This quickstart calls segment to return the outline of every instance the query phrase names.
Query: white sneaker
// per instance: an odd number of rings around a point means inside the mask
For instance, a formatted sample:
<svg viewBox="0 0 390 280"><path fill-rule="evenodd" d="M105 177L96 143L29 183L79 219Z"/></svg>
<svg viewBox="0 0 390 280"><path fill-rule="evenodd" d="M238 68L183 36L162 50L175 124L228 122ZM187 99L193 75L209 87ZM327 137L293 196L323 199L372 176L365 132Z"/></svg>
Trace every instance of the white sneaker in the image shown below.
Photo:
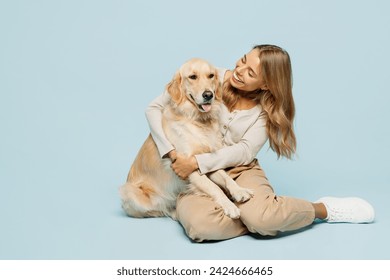
<svg viewBox="0 0 390 280"><path fill-rule="evenodd" d="M325 220L330 223L369 223L373 222L375 217L375 213L374 209L371 204L364 200L360 198L354 197L341 198L331 197L323 197L314 203L322 203L325 205L328 215Z"/></svg>

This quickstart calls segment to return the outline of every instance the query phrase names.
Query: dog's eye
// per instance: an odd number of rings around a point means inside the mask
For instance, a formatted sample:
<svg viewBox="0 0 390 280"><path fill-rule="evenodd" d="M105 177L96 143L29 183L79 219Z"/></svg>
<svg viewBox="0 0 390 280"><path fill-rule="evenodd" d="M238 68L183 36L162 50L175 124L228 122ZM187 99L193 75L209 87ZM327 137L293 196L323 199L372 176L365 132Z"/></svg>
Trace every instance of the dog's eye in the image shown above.
<svg viewBox="0 0 390 280"><path fill-rule="evenodd" d="M190 75L189 78L193 80L196 80L197 78L197 76L195 75Z"/></svg>
<svg viewBox="0 0 390 280"><path fill-rule="evenodd" d="M210 79L214 78L215 75L213 74L211 74L208 76L209 78Z"/></svg>

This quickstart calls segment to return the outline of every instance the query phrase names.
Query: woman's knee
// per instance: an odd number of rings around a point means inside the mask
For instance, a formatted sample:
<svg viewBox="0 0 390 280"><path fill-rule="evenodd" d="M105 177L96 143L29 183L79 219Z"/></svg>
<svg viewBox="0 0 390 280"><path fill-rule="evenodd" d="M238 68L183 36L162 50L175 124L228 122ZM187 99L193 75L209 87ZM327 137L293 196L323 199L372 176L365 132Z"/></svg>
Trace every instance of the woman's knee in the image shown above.
<svg viewBox="0 0 390 280"><path fill-rule="evenodd" d="M233 220L225 215L222 208L217 205L209 198L204 197L202 198L197 197L193 198L189 197L180 199L177 204L177 216L178 220L182 225L189 238L196 242L201 242L207 240L220 240L232 238L246 233L247 230L240 220Z"/></svg>
<svg viewBox="0 0 390 280"><path fill-rule="evenodd" d="M280 229L283 228L283 224L286 222L282 213L284 211L278 205L279 201L276 195L272 194L265 199L260 202L251 205L251 207L241 209L241 219L250 232L254 233L258 233L262 235L266 235L275 236Z"/></svg>
<svg viewBox="0 0 390 280"><path fill-rule="evenodd" d="M177 215L178 221L180 222L189 238L196 242L201 242L205 240L210 240L214 236L215 236L220 229L218 227L213 221L215 220L214 215L218 215L218 213L208 213L203 209L198 209L198 211L183 211L183 208L178 208Z"/></svg>
<svg viewBox="0 0 390 280"><path fill-rule="evenodd" d="M211 240L216 234L219 230L215 224L209 222L208 217L204 212L196 213L190 217L179 219L179 221L182 225L188 237L192 240L196 242L201 242L205 240Z"/></svg>

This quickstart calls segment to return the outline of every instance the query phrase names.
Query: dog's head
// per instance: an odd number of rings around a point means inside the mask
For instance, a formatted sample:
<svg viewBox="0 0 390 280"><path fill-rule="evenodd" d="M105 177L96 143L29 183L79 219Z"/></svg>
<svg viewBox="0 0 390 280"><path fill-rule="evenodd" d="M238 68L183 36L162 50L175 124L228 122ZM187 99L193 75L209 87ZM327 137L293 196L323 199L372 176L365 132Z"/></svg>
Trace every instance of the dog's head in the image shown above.
<svg viewBox="0 0 390 280"><path fill-rule="evenodd" d="M203 114L210 113L214 107L213 105L216 100L221 101L221 87L219 82L217 69L203 59L194 58L183 64L175 75L172 81L167 86L167 90L171 96L173 102L180 107L187 108L191 106L196 108L197 112Z"/></svg>

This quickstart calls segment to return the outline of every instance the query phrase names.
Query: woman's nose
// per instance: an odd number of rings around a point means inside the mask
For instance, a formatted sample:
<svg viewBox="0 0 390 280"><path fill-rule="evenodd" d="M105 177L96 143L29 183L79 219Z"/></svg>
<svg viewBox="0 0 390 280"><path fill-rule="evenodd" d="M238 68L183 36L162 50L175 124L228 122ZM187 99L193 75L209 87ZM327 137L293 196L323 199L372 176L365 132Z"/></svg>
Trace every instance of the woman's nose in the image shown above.
<svg viewBox="0 0 390 280"><path fill-rule="evenodd" d="M245 66L238 66L238 64L235 70L236 72L239 76L242 76L244 69L245 71Z"/></svg>

